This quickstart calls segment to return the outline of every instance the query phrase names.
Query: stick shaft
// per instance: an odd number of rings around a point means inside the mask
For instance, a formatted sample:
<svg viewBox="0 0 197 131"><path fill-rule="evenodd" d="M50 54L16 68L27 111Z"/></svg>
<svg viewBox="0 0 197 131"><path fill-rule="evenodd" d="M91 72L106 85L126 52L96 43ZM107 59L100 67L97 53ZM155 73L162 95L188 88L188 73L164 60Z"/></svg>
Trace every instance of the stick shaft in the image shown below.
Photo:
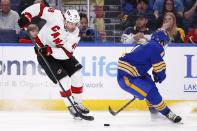
<svg viewBox="0 0 197 131"><path fill-rule="evenodd" d="M133 99L132 99L122 107L117 111L116 112L112 110L110 106L109 107L109 112L113 115L115 116L116 115L124 109L131 103L136 99L135 95Z"/></svg>

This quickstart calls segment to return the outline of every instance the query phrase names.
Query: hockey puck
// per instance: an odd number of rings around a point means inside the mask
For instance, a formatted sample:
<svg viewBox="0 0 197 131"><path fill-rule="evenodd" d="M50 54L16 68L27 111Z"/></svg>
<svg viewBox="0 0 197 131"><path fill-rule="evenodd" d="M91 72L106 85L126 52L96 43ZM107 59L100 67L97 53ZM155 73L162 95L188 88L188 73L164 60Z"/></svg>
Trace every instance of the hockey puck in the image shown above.
<svg viewBox="0 0 197 131"><path fill-rule="evenodd" d="M110 124L104 124L104 126L110 126Z"/></svg>

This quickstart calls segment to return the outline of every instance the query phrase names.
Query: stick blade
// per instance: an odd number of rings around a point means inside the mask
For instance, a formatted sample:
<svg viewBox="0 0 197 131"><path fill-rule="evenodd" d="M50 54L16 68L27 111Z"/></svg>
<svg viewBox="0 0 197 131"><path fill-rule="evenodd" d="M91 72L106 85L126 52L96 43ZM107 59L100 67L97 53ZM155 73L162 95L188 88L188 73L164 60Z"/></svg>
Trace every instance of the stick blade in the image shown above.
<svg viewBox="0 0 197 131"><path fill-rule="evenodd" d="M92 116L86 116L82 114L78 115L83 119L85 120L92 121L94 120L94 117Z"/></svg>
<svg viewBox="0 0 197 131"><path fill-rule="evenodd" d="M112 110L110 106L109 107L108 109L111 115L112 114L114 117L117 113Z"/></svg>

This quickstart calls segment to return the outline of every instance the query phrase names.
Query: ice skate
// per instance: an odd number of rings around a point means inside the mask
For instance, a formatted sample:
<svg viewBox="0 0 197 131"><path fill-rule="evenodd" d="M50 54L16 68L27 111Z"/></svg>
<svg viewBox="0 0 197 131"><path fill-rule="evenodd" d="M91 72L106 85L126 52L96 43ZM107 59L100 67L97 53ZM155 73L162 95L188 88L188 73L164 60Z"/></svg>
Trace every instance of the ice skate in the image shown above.
<svg viewBox="0 0 197 131"><path fill-rule="evenodd" d="M74 106L69 106L68 109L70 113L74 118L76 120L81 120L81 119L73 107ZM75 105L75 107L76 107L76 106Z"/></svg>
<svg viewBox="0 0 197 131"><path fill-rule="evenodd" d="M174 122L175 123L177 123L181 121L183 119L179 116L178 116L171 111L169 111L165 116L170 120Z"/></svg>
<svg viewBox="0 0 197 131"><path fill-rule="evenodd" d="M83 103L76 103L76 106L79 111L84 114L88 114L89 112L89 111L86 107L81 104Z"/></svg>

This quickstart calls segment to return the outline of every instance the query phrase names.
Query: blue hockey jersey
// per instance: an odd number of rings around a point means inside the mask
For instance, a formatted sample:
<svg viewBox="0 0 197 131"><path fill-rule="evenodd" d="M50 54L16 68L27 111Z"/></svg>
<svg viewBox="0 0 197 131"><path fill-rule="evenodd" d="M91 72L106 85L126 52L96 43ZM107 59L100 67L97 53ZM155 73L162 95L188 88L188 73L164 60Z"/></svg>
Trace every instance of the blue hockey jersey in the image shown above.
<svg viewBox="0 0 197 131"><path fill-rule="evenodd" d="M146 42L137 44L133 49L129 52L124 53L119 59L118 64L118 71L123 75L129 75L133 77L141 77L147 74L147 73L152 66L153 68L153 70L158 78L166 76L165 75L166 65L163 59L164 53L164 49L162 45L156 41L155 40L151 40Z"/></svg>

